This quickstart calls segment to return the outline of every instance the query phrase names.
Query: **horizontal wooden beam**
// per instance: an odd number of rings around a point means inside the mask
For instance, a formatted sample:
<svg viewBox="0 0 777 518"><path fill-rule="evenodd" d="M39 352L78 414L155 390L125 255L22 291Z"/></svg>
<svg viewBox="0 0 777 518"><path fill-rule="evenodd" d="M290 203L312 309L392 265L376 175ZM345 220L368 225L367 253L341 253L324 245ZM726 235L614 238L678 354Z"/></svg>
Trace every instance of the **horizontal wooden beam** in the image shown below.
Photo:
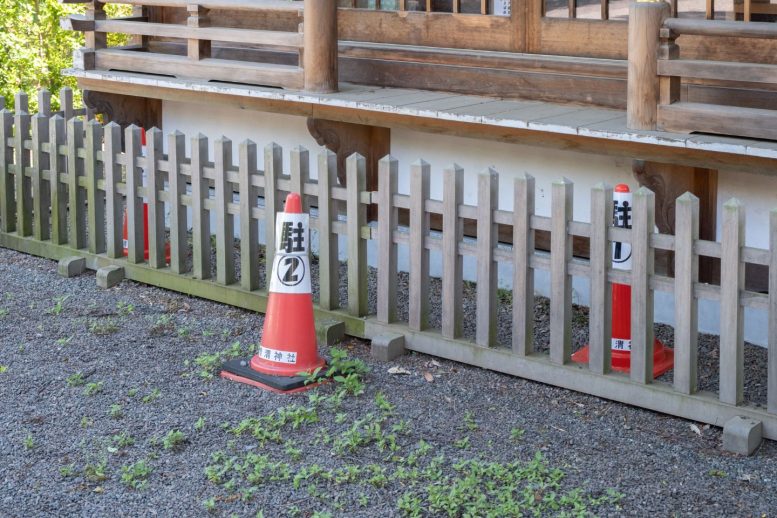
<svg viewBox="0 0 777 518"><path fill-rule="evenodd" d="M205 40L213 40L225 42L261 45L265 46L297 49L302 47L302 34L295 32L272 31L213 27L191 27L183 25L160 23L142 23L114 20L100 20L93 22L92 29L74 29L78 30L94 30L109 33L117 33L158 37Z"/></svg>
<svg viewBox="0 0 777 518"><path fill-rule="evenodd" d="M206 9L219 9L241 11L302 11L301 5L295 2L291 2L288 0L204 0L195 4ZM173 7L185 9L189 5L193 3L189 0L105 0L106 3L124 4L151 7ZM73 3L88 3L81 0L69 0Z"/></svg>
<svg viewBox="0 0 777 518"><path fill-rule="evenodd" d="M740 82L759 83L765 83L770 84L777 83L777 65L712 61L690 60L668 60L660 59L658 63L658 76L677 76L686 78L720 80L733 79Z"/></svg>
<svg viewBox="0 0 777 518"><path fill-rule="evenodd" d="M95 20L91 18L88 18L84 15L75 14L60 18L60 28L72 31L95 31Z"/></svg>
<svg viewBox="0 0 777 518"><path fill-rule="evenodd" d="M120 70L178 77L223 81L281 87L300 90L303 86L303 70L297 66L241 62L209 58L198 60L191 60L184 56L180 56L121 50L106 49L95 51L95 68L107 70ZM143 95L148 96L148 91Z"/></svg>
<svg viewBox="0 0 777 518"><path fill-rule="evenodd" d="M658 126L665 131L682 132L700 132L720 134L730 134L735 131L738 136L773 140L777 139L777 112L772 110L697 103L680 102L669 105L658 105Z"/></svg>
<svg viewBox="0 0 777 518"><path fill-rule="evenodd" d="M738 21L708 20L681 18L669 18L664 23L664 27L668 28L676 35L691 35L764 39L777 39L777 25L770 22L753 22L743 23Z"/></svg>

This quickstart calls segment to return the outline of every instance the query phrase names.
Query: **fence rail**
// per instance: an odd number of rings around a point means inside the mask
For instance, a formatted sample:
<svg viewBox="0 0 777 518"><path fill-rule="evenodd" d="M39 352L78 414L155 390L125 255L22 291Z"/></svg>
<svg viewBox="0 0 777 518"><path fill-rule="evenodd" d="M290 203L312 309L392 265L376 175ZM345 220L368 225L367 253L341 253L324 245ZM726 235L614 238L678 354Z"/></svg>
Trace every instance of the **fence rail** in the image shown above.
<svg viewBox="0 0 777 518"><path fill-rule="evenodd" d="M379 162L378 192L365 190L365 158L355 154L346 161L346 186L338 185L336 156L327 151L318 156L318 181L310 178L310 152L300 147L292 149L287 170L279 145L265 146L261 171L258 146L249 140L240 144L233 164L233 143L225 137L210 143L204 136L191 137L191 152L185 153L186 136L176 131L166 137L157 129L149 130L144 151L138 127L126 128L122 145L121 128L76 116L66 121L60 114L27 114L25 95L18 95L14 112L0 111L0 246L55 259L75 255L86 257L88 266L121 265L127 278L263 312L267 295L261 280L272 265L272 246L261 261L259 227L264 226L265 242L274 242L274 222L284 192L300 192L319 238L317 317L344 320L348 334L369 338L388 333L404 335L407 348L716 425L739 414L763 421L765 436L777 440L777 209L769 214L770 249L745 247L745 209L734 199L723 205L721 242L699 240L699 200L689 193L677 198L675 236L654 233L655 197L645 187L634 193L632 230L612 227L612 188L601 183L592 189L590 221L573 220L574 185L565 178L552 184L550 217L535 214L535 181L530 175L518 175L509 186L513 202L499 207L499 173L489 169L477 177L477 204L464 203L464 171L455 165L443 170L442 200L430 197L431 165L421 160L410 165L410 193L398 192L400 163L389 156ZM766 407L744 399L744 309L748 306L768 310L769 339ZM699 391L698 300L719 300L721 325L718 392ZM672 383L653 380L654 291L672 292L675 300L675 363ZM614 282L631 285L632 368L629 376L610 372L611 322L611 286ZM590 280L591 306L588 323L589 365L572 364L572 276ZM534 276L540 269L550 273L550 335L547 344L538 344L535 335ZM499 263L509 263L513 268L510 342L501 344L496 322L500 304L496 283ZM769 266L769 294L750 292L743 287L745 262ZM367 246L373 240L377 250L376 315L369 316ZM721 259L721 285L701 284L698 278L699 256ZM477 261L473 313L465 312L464 261L469 256ZM634 258L631 271L611 269L612 242L630 243ZM653 260L656 250L674 251L674 278L654 273ZM432 255L442 258L441 300L430 299ZM410 260L408 292L400 293L399 247L406 249ZM590 239L590 260L572 257L572 237ZM534 232L551 231L550 252L535 251ZM148 203L149 259L143 249L143 203ZM498 243L498 226L511 228L514 246ZM477 238L463 238L464 220L477 220ZM346 237L348 262L341 282L340 237ZM367 226L367 205L378 204L378 225ZM431 232L429 222L433 213L442 216L442 232ZM409 209L409 226L399 226L398 209ZM407 300L407 317L400 321L399 296ZM127 209L127 258L121 224ZM473 341L464 335L464 325L474 321ZM429 315L440 304L439 324ZM168 239L171 253L168 267L165 249Z"/></svg>

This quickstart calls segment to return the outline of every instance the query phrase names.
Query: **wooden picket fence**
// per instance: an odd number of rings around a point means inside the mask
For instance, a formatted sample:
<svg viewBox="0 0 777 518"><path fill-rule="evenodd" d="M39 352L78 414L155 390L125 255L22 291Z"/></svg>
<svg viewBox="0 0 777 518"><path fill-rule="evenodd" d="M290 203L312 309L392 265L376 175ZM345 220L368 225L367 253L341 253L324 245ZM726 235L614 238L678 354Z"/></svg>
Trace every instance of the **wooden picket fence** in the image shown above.
<svg viewBox="0 0 777 518"><path fill-rule="evenodd" d="M464 204L464 173L457 165L443 171L443 199L430 198L431 165L421 161L410 165L410 194L398 192L399 163L389 156L380 161L378 192L365 190L366 159L356 154L347 159L346 186L338 185L336 156L326 150L317 158L318 180L311 180L309 152L301 147L291 149L288 174L284 174L282 149L273 143L264 148L263 171L258 168L256 143L240 143L237 164L232 164L232 142L223 137L213 143L213 157L206 137L192 137L189 157L185 151L186 137L178 131L169 135L166 154L161 131L149 129L144 153L139 128L129 126L123 134L115 123L103 126L66 106L64 113L28 115L26 97L18 95L15 112L0 111L0 246L54 259L77 255L85 258L90 269L119 264L130 279L261 312L266 308L266 286L261 286L261 272L271 269L273 246L260 261L259 225L264 224L266 242L275 243L275 218L285 192L300 192L319 241L316 317L343 321L350 335L371 338L381 335L404 335L406 348L719 426L732 416L745 415L763 422L765 436L777 440L777 211L770 212L770 249L745 247L744 207L734 199L724 205L722 242L699 240L699 200L689 193L677 198L675 236L654 233L654 193L644 188L634 193L632 230L612 227L612 189L604 184L592 188L590 222L573 221L573 184L566 179L553 183L551 217L534 214L535 179L523 174L513 179L513 204L499 208L499 176L492 169L478 175L477 205ZM767 309L769 316L768 397L766 407L744 400L744 307ZM699 298L719 301L721 318L718 394L698 390L697 320ZM675 362L672 384L652 380L653 298L656 290L674 293L677 323L674 336ZM632 285L632 368L629 376L610 372L612 282ZM572 276L590 279L589 365L572 364ZM550 332L548 353L539 350L534 335L534 270L551 272ZM497 269L500 262L513 265L511 344L497 343ZM463 337L464 305L463 258L476 258L475 341ZM410 259L407 321L399 321L398 247L406 247ZM769 265L769 294L745 291L744 264ZM373 239L378 251L376 314L369 316L367 246ZM699 256L721 259L721 285L700 284L698 280ZM631 272L611 269L611 242L631 243L633 256ZM442 256L441 300L430 300L430 252ZM654 250L674 251L674 277L654 273ZM347 296L340 297L339 236L347 241ZM572 257L573 236L590 239L590 260ZM535 251L534 232L551 232L550 252ZM143 202L148 204L149 253L146 261L143 248ZM477 239L463 238L464 220L477 220ZM512 228L513 246L498 243L498 227ZM430 304L441 304L440 326L430 328ZM368 204L378 204L377 226L367 225ZM436 214L442 217L442 232L430 231L430 217ZM121 230L126 207L128 229L126 258ZM400 224L399 210L409 214L409 225ZM237 255L234 236L241 238ZM169 266L165 256L169 240Z"/></svg>

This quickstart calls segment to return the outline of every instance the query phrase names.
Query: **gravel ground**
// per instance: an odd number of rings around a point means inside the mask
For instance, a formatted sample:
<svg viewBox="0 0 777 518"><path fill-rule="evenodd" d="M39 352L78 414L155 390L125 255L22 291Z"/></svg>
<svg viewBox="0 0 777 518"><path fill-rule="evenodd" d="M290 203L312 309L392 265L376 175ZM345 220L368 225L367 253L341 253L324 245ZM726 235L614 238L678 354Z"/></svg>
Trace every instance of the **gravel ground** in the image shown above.
<svg viewBox="0 0 777 518"><path fill-rule="evenodd" d="M304 480L295 486L289 478L277 477L282 458L291 469L291 477L316 465L325 470L362 466L396 473L398 456L408 457L422 440L432 447L430 456L443 455L442 477L455 477L457 462L530 463L539 451L548 467L565 473L556 489L561 494L580 489L587 511L604 516L771 516L777 508L777 446L769 440L749 459L721 451L721 430L532 382L418 354L408 354L389 366L371 361L366 343L351 339L341 346L369 365L363 395L346 398L338 408L319 403L316 423L284 426L281 444L227 431L242 420L314 405L306 396L281 396L221 380L201 378L194 358L224 350L239 340L243 347L258 341L263 320L260 315L129 282L107 291L97 289L92 272L73 279L58 278L55 263L0 248L0 516L202 516L208 506L215 515L255 516L259 510L270 516L395 516L404 497L416 487L406 479L391 478L383 484L368 481L364 471L346 482ZM379 390L396 408L382 425L396 429L397 451L390 454L371 444L337 454L337 442L346 437L351 424L381 413L374 401ZM764 351L748 346L748 390L751 397L760 398ZM716 340L703 336L700 353L702 386L713 388ZM250 472L214 477L212 469L226 466L218 452L226 458L252 459L255 476L249 485ZM122 468L143 460L152 471L135 479L145 481L146 488L132 489L122 479ZM538 299L538 349L547 341L546 300ZM339 385L332 382L309 392L331 400ZM186 439L167 450L164 437L177 428ZM576 341L584 340L584 311L578 310ZM258 454L266 454L276 466L257 468ZM437 479L436 487L459 487L453 478ZM656 333L671 345L671 328L660 327ZM389 375L388 367L403 367L410 375ZM415 506L423 515L430 514L428 499ZM609 489L623 497L603 499ZM552 495L535 490L537 501ZM499 311L509 315L507 300ZM133 437L134 445L118 437Z"/></svg>

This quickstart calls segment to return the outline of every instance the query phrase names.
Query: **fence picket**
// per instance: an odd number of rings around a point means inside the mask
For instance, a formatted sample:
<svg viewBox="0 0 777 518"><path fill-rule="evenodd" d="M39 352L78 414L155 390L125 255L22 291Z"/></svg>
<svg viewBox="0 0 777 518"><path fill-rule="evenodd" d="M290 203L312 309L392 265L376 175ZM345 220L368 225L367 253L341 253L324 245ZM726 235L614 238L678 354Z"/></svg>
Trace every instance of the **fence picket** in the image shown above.
<svg viewBox="0 0 777 518"><path fill-rule="evenodd" d="M768 383L767 408L770 413L777 413L777 209L772 209L769 215L769 246L770 254L768 291L769 295L768 348L768 374L767 372Z"/></svg>
<svg viewBox="0 0 777 518"><path fill-rule="evenodd" d="M240 235L241 285L247 291L257 290L259 286L258 253L258 221L254 218L252 211L257 205L257 194L252 182L253 177L257 175L257 145L250 140L244 140L239 147L239 179Z"/></svg>
<svg viewBox="0 0 777 518"><path fill-rule="evenodd" d="M318 156L318 220L319 242L319 303L322 309L333 310L340 307L339 290L339 251L338 236L332 232L332 223L338 219L338 202L331 197L331 188L337 185L337 155L329 150L325 150Z"/></svg>
<svg viewBox="0 0 777 518"><path fill-rule="evenodd" d="M632 342L630 376L633 381L644 384L651 383L653 379L654 319L654 294L649 285L650 279L654 273L654 252L649 243L650 235L654 232L655 220L655 194L643 186L633 194L632 245L631 302L631 334Z"/></svg>
<svg viewBox="0 0 777 518"><path fill-rule="evenodd" d="M366 241L361 238L361 230L367 221L367 207L361 203L360 194L366 190L366 159L357 153L350 156L346 161L347 212L348 216L347 222L348 262L347 268L348 276L348 307L350 315L359 316L366 316L368 309L367 258Z"/></svg>
<svg viewBox="0 0 777 518"><path fill-rule="evenodd" d="M74 117L73 100L73 92L71 88L67 87L60 88L60 111L62 112L62 116L65 121L70 121Z"/></svg>
<svg viewBox="0 0 777 518"><path fill-rule="evenodd" d="M282 175L282 168L283 164L282 155L282 149L277 143L270 143L265 147L264 154L265 169L264 173L265 183L264 189L265 215L265 282L267 287L269 287L275 252L277 247L276 231L276 217L279 210L277 184L278 177Z"/></svg>
<svg viewBox="0 0 777 518"><path fill-rule="evenodd" d="M675 304L674 367L674 389L682 393L689 394L695 393L697 389L698 343L698 302L693 290L698 280L698 256L693 251L694 244L699 238L699 199L689 192L687 192L676 199L675 219L675 270L674 293Z"/></svg>
<svg viewBox="0 0 777 518"><path fill-rule="evenodd" d="M32 179L26 176L26 170L31 164L31 152L25 148L24 144L30 137L30 128L31 118L27 111L27 95L19 93L16 97L16 106L14 119L15 177L16 205L17 214L16 219L17 223L16 228L17 234L21 236L28 236L32 234Z"/></svg>
<svg viewBox="0 0 777 518"><path fill-rule="evenodd" d="M127 249L129 263L142 263L144 259L144 203L140 191L142 184L142 172L136 163L141 155L141 131L139 127L132 125L125 129L125 169L126 203L127 241L124 247Z"/></svg>
<svg viewBox="0 0 777 518"><path fill-rule="evenodd" d="M745 211L738 199L731 199L723 205L723 212L721 254L720 321L720 384L719 395L721 402L736 405L743 401L744 375L743 309L739 300L741 292L744 288L744 263L741 256L745 238Z"/></svg>
<svg viewBox="0 0 777 518"><path fill-rule="evenodd" d="M7 142L13 133L13 113L3 108L0 112L0 231L5 232L12 232L16 230L15 177L11 174L11 170L14 159L13 148L8 146Z"/></svg>
<svg viewBox="0 0 777 518"><path fill-rule="evenodd" d="M563 364L570 360L572 344L571 335L572 300L571 283L571 277L569 273L569 263L572 257L572 239L568 232L568 226L572 219L573 201L573 183L565 178L552 184L551 259L550 349L550 358L554 363Z"/></svg>
<svg viewBox="0 0 777 518"><path fill-rule="evenodd" d="M20 91L15 94L14 99L14 111L16 114L23 113L29 113L29 99L27 93Z"/></svg>
<svg viewBox="0 0 777 518"><path fill-rule="evenodd" d="M189 270L186 259L188 246L187 241L187 208L182 202L182 196L186 194L186 182L181 173L181 165L186 161L185 148L185 135L177 130L168 136L168 178L170 205L170 268L175 273L184 273Z"/></svg>
<svg viewBox="0 0 777 518"><path fill-rule="evenodd" d="M478 176L477 261L476 318L476 344L487 348L497 344L497 263L494 258L494 248L497 243L498 233L496 224L494 220L494 212L497 208L498 202L498 174L494 169L490 168Z"/></svg>
<svg viewBox="0 0 777 518"><path fill-rule="evenodd" d="M428 326L429 302L428 292L429 282L429 252L425 245L429 227L429 218L425 208L425 202L429 199L430 183L430 165L422 159L411 165L410 186L409 245L410 262L409 283L409 311L408 320L410 329L418 331L423 330Z"/></svg>
<svg viewBox="0 0 777 518"><path fill-rule="evenodd" d="M192 234L193 264L193 276L198 279L211 279L211 241L210 216L204 205L204 200L209 198L209 182L204 176L203 168L208 164L208 138L199 133L191 142L191 172Z"/></svg>
<svg viewBox="0 0 777 518"><path fill-rule="evenodd" d="M69 215L68 242L71 248L80 249L86 247L86 191L80 186L79 178L83 176L83 162L78 156L78 150L83 148L84 142L83 122L79 119L73 118L68 121L67 149L68 153L67 159L68 181L68 211Z"/></svg>
<svg viewBox="0 0 777 518"><path fill-rule="evenodd" d="M310 181L309 158L309 152L304 146L296 146L291 150L290 169L290 184L291 192L295 192L300 194L302 202L302 208L303 212L309 212L309 208L310 204L307 202L307 198L304 194L304 184Z"/></svg>
<svg viewBox="0 0 777 518"><path fill-rule="evenodd" d="M101 124L95 120L90 120L86 126L86 139L85 148L86 152L84 160L87 183L87 222L89 249L90 253L103 253L106 247L105 228L106 201L104 191L98 188L98 181L101 177L101 165L97 159L97 154L102 149L103 129Z"/></svg>
<svg viewBox="0 0 777 518"><path fill-rule="evenodd" d="M232 184L227 180L227 172L232 166L232 143L230 139L223 137L215 141L215 196L216 218L216 248L217 270L217 283L224 285L234 284L236 277L235 272L234 249L234 216L228 212L228 205L232 202L233 196Z"/></svg>
<svg viewBox="0 0 777 518"><path fill-rule="evenodd" d="M462 335L463 323L463 307L462 303L463 281L463 259L459 252L459 245L463 237L463 227L459 213L459 207L463 202L463 168L454 164L443 171L443 215L442 258L443 262L441 332L444 337L453 339L458 338Z"/></svg>
<svg viewBox="0 0 777 518"><path fill-rule="evenodd" d="M589 345L589 367L594 373L603 374L609 373L611 368L612 308L612 289L607 278L612 255L610 242L607 237L608 229L612 226L613 214L612 206L613 190L609 185L602 183L593 187L591 194L590 278Z"/></svg>
<svg viewBox="0 0 777 518"><path fill-rule="evenodd" d="M48 240L50 236L50 208L51 200L50 191L51 179L44 182L43 171L49 169L48 153L44 153L44 145L49 137L49 117L38 112L32 119L32 189L34 194L33 203L34 220L33 225L33 235L36 240ZM56 170L52 176L56 177Z"/></svg>
<svg viewBox="0 0 777 518"><path fill-rule="evenodd" d="M118 191L118 185L122 180L122 173L121 166L118 162L118 158L121 153L121 129L118 124L111 122L104 127L103 174L105 180L106 224L106 252L109 258L118 258L123 256L123 224L124 204L122 195Z"/></svg>
<svg viewBox="0 0 777 518"><path fill-rule="evenodd" d="M49 118L51 115L51 94L48 89L43 88L38 91L37 97L38 103L38 111L37 115L40 115Z"/></svg>
<svg viewBox="0 0 777 518"><path fill-rule="evenodd" d="M164 177L158 166L158 162L163 159L163 134L158 128L150 128L146 134L146 152L145 165L146 195L148 207L148 219L149 265L154 268L162 268L166 266L165 249L165 214L164 203L160 198L160 193L164 188Z"/></svg>
<svg viewBox="0 0 777 518"><path fill-rule="evenodd" d="M60 154L60 146L66 145L66 137L65 120L58 114L51 118L49 125L49 160L51 191L51 241L57 245L64 244L67 240L67 204L68 200L67 185L61 181L61 173L67 170L67 157Z"/></svg>
<svg viewBox="0 0 777 518"><path fill-rule="evenodd" d="M534 333L534 269L530 266L532 257L535 251L535 235L530 225L535 208L535 178L525 173L515 178L513 189L514 198L513 215L513 276L512 347L514 353L522 356L530 354L534 349L533 339Z"/></svg>

